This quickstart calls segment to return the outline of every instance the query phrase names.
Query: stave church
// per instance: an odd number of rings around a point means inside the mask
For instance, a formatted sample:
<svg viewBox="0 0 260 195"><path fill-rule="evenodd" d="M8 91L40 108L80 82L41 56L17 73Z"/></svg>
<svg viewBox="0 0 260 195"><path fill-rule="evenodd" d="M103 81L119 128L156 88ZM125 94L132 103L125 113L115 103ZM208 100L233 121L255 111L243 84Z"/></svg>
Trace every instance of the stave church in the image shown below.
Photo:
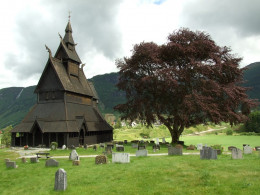
<svg viewBox="0 0 260 195"><path fill-rule="evenodd" d="M98 108L98 96L93 84L87 80L83 70L84 65L81 61L75 49L76 45L73 40L71 23L69 18L65 31L64 37L60 36L60 44L54 56L52 56L51 50L46 46L49 53L49 57L45 67L34 92L37 94L37 102L25 117L22 122L12 129L11 134L12 138L11 143L12 146L23 146L27 145L32 147L43 146L50 147L50 142L57 142L59 147L65 145L69 147L73 145L76 146L88 144L94 144L104 142L108 142L113 140L113 128L105 121Z"/></svg>

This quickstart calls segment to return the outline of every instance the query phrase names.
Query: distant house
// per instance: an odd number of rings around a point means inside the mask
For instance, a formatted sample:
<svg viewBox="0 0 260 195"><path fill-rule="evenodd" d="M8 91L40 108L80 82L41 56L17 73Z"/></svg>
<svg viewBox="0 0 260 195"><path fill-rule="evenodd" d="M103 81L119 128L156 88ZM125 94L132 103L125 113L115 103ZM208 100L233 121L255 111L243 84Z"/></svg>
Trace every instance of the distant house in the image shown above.
<svg viewBox="0 0 260 195"><path fill-rule="evenodd" d="M87 80L84 74L82 63L75 49L75 45L72 35L72 30L70 20L65 28L65 36L61 38L59 46L53 58L50 50L46 45L46 48L49 52L49 58L34 93L36 93L38 98L37 103L29 112L25 117L21 123L11 130L12 136L12 146L25 146L23 145L33 146L44 145L49 148L51 142L57 142L59 147L63 145L70 146L72 145L77 146L87 144L92 144L110 141L113 139L113 129L104 119L100 113L97 106L98 102L98 96L92 83Z"/></svg>

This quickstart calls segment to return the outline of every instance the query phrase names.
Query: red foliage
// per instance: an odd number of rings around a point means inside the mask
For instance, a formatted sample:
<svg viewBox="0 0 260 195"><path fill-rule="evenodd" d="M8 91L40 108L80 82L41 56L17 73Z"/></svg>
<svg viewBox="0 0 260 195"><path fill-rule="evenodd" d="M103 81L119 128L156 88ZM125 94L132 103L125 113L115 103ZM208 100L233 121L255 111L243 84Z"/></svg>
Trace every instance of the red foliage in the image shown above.
<svg viewBox="0 0 260 195"><path fill-rule="evenodd" d="M187 29L181 29L169 35L167 44L159 45L152 42L148 43L143 42L134 46L131 57L117 61L117 66L120 70L120 75L118 88L126 92L127 102L114 107L123 114L123 119L138 119L144 121L149 127L158 119L167 126L172 136L173 142L177 142L185 127L205 123L209 121L216 123L223 121L233 124L242 122L250 112L251 108L257 104L254 100L250 100L246 94L247 88L241 86L243 70L238 67L241 59L231 54L231 49L227 47L218 47L209 35L203 32L194 32ZM242 112L239 113L240 107Z"/></svg>

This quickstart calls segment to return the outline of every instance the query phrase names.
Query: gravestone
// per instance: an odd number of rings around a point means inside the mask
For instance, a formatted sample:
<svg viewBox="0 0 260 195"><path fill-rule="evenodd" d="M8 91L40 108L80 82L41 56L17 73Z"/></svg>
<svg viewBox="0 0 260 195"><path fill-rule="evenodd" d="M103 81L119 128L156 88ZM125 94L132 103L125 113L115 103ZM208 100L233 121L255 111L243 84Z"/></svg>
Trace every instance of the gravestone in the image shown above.
<svg viewBox="0 0 260 195"><path fill-rule="evenodd" d="M136 157L143 156L147 156L148 155L148 151L145 149L141 149L143 150L137 150L136 153Z"/></svg>
<svg viewBox="0 0 260 195"><path fill-rule="evenodd" d="M30 160L31 163L38 163L39 161L40 160L36 157L31 157Z"/></svg>
<svg viewBox="0 0 260 195"><path fill-rule="evenodd" d="M124 151L124 146L122 145L117 145L116 147L116 151Z"/></svg>
<svg viewBox="0 0 260 195"><path fill-rule="evenodd" d="M152 140L149 142L152 144L156 143Z"/></svg>
<svg viewBox="0 0 260 195"><path fill-rule="evenodd" d="M13 161L9 161L7 162L6 163L6 167L9 168L18 168L18 165L15 164L17 163Z"/></svg>
<svg viewBox="0 0 260 195"><path fill-rule="evenodd" d="M88 148L88 144L85 144L84 147L84 149L87 149Z"/></svg>
<svg viewBox="0 0 260 195"><path fill-rule="evenodd" d="M114 147L114 144L112 143L108 143L107 142L106 147L111 147L111 151Z"/></svg>
<svg viewBox="0 0 260 195"><path fill-rule="evenodd" d="M217 159L217 151L213 149L210 147L205 147L205 145L201 151L200 149L200 159Z"/></svg>
<svg viewBox="0 0 260 195"><path fill-rule="evenodd" d="M248 145L244 147L244 154L252 154L252 148Z"/></svg>
<svg viewBox="0 0 260 195"><path fill-rule="evenodd" d="M54 159L49 159L45 162L45 166L48 167L58 167L59 166L59 162Z"/></svg>
<svg viewBox="0 0 260 195"><path fill-rule="evenodd" d="M66 145L63 145L62 148L62 150L65 150L66 149Z"/></svg>
<svg viewBox="0 0 260 195"><path fill-rule="evenodd" d="M6 157L5 162L9 162L10 160L11 159L7 158Z"/></svg>
<svg viewBox="0 0 260 195"><path fill-rule="evenodd" d="M143 146L138 145L138 150L145 150L146 148L146 146L145 145L141 145Z"/></svg>
<svg viewBox="0 0 260 195"><path fill-rule="evenodd" d="M97 151L95 150L97 150L97 146L95 144L93 147L93 150Z"/></svg>
<svg viewBox="0 0 260 195"><path fill-rule="evenodd" d="M67 174L65 170L61 168L55 173L55 181L54 190L59 191L65 191L67 187Z"/></svg>
<svg viewBox="0 0 260 195"><path fill-rule="evenodd" d="M183 154L182 151L182 147L168 147L168 155L182 155Z"/></svg>
<svg viewBox="0 0 260 195"><path fill-rule="evenodd" d="M159 138L156 138L156 142L155 140L156 145L159 145Z"/></svg>
<svg viewBox="0 0 260 195"><path fill-rule="evenodd" d="M162 141L162 143L165 144L166 142L165 138L163 136Z"/></svg>
<svg viewBox="0 0 260 195"><path fill-rule="evenodd" d="M204 144L200 143L198 144L197 145L197 150L202 150L203 149L203 145Z"/></svg>
<svg viewBox="0 0 260 195"><path fill-rule="evenodd" d="M228 151L232 151L232 149L236 149L236 147L234 146L229 146L228 149Z"/></svg>
<svg viewBox="0 0 260 195"><path fill-rule="evenodd" d="M118 141L119 146L120 145L123 145L125 143L122 141Z"/></svg>
<svg viewBox="0 0 260 195"><path fill-rule="evenodd" d="M108 158L104 155L99 155L95 157L95 164L107 164L108 162Z"/></svg>
<svg viewBox="0 0 260 195"><path fill-rule="evenodd" d="M70 152L69 160L79 160L79 157L77 152L75 151L77 150L72 150L71 154Z"/></svg>
<svg viewBox="0 0 260 195"><path fill-rule="evenodd" d="M72 164L75 166L79 166L80 164L80 160L73 160Z"/></svg>
<svg viewBox="0 0 260 195"><path fill-rule="evenodd" d="M132 143L132 148L138 148L138 144L134 143Z"/></svg>
<svg viewBox="0 0 260 195"><path fill-rule="evenodd" d="M195 150L196 146L195 145L191 145L187 147L187 150Z"/></svg>
<svg viewBox="0 0 260 195"><path fill-rule="evenodd" d="M130 161L130 154L128 153L112 153L112 163L129 163Z"/></svg>
<svg viewBox="0 0 260 195"><path fill-rule="evenodd" d="M126 140L124 140L124 144L127 144L129 142Z"/></svg>
<svg viewBox="0 0 260 195"><path fill-rule="evenodd" d="M257 151L260 151L260 146L255 146L255 150Z"/></svg>
<svg viewBox="0 0 260 195"><path fill-rule="evenodd" d="M237 148L233 148L231 151L232 156L231 154L232 159L242 159L243 155L242 152L243 151Z"/></svg>
<svg viewBox="0 0 260 195"><path fill-rule="evenodd" d="M22 163L26 163L27 161L25 157L22 157L21 159Z"/></svg>
<svg viewBox="0 0 260 195"><path fill-rule="evenodd" d="M105 147L105 143L100 143L100 147L103 148Z"/></svg>

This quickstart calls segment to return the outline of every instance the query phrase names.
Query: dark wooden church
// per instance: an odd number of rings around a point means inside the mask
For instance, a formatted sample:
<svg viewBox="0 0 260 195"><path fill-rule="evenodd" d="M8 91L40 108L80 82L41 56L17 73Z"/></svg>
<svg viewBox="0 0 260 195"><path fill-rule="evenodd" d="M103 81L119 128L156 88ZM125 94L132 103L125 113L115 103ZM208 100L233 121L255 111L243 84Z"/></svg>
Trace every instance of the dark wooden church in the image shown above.
<svg viewBox="0 0 260 195"><path fill-rule="evenodd" d="M70 20L66 26L64 39L60 35L61 41L56 53L53 58L50 49L46 46L49 53L49 58L34 93L36 93L38 98L37 102L25 117L21 123L12 130L12 146L25 146L23 145L34 146L44 145L49 148L51 142L57 142L59 147L65 145L69 147L72 145L76 146L88 144L92 144L106 142L113 140L113 129L104 119L100 113L97 106L98 102L98 96L92 83L87 80L84 74L83 69L83 65L75 49L75 45L72 35L72 30Z"/></svg>

